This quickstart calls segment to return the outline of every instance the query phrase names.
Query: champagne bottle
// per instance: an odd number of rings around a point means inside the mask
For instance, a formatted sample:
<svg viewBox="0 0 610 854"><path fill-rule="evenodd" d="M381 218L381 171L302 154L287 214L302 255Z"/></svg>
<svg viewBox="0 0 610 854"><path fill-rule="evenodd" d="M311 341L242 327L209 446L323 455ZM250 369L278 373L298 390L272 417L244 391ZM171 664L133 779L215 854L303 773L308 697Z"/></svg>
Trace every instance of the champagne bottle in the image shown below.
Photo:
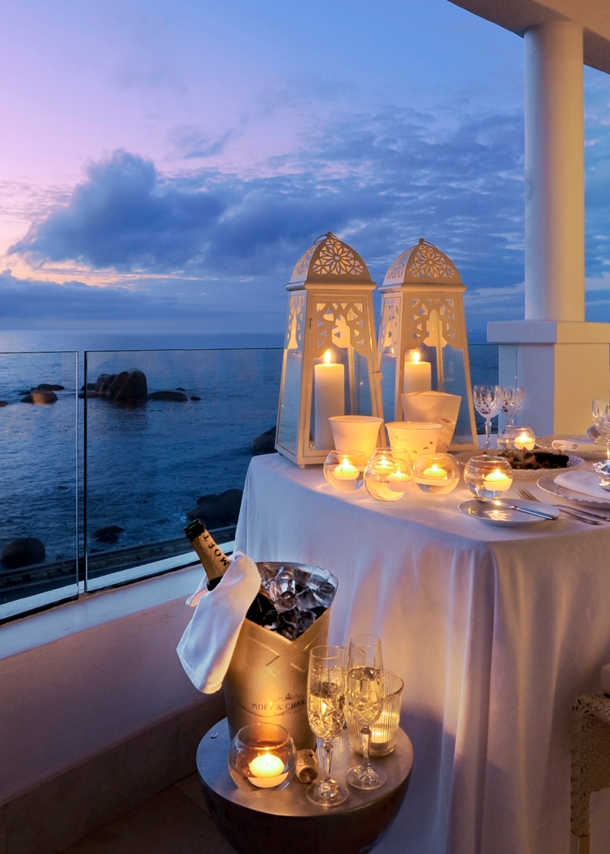
<svg viewBox="0 0 610 854"><path fill-rule="evenodd" d="M230 565L230 561L217 544L200 519L196 519L185 527L184 531L201 562L208 579L207 587L210 591L217 585Z"/></svg>
<svg viewBox="0 0 610 854"><path fill-rule="evenodd" d="M207 589L212 590L219 584L231 561L224 553L200 519L196 519L184 528L185 534L199 558L208 578ZM272 624L277 617L277 613L273 604L261 589L255 598L246 615L247 619L261 626Z"/></svg>

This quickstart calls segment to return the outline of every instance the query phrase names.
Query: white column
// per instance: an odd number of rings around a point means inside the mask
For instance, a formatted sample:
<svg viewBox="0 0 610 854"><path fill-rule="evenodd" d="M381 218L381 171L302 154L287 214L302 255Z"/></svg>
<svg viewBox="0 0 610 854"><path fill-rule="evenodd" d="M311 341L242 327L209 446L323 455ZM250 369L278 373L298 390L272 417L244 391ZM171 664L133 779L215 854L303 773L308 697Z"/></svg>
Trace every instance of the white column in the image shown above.
<svg viewBox="0 0 610 854"><path fill-rule="evenodd" d="M532 27L525 34L525 320L585 321L584 178L583 38L583 27L570 21L555 21Z"/></svg>

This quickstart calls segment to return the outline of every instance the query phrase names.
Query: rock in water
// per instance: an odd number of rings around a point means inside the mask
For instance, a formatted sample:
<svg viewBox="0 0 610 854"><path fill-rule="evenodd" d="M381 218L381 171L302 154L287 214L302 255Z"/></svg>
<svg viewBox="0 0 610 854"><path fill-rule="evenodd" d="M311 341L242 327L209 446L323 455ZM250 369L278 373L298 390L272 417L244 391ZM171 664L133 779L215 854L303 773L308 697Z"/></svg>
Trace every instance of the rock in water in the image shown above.
<svg viewBox="0 0 610 854"><path fill-rule="evenodd" d="M241 489L230 489L218 494L212 494L201 496L197 501L197 507L187 512L187 518L191 520L201 518L208 529L227 527L237 523L243 493Z"/></svg>
<svg viewBox="0 0 610 854"><path fill-rule="evenodd" d="M46 552L45 547L41 540L31 537L15 539L5 547L0 554L0 564L7 569L16 569L44 562L46 558Z"/></svg>
<svg viewBox="0 0 610 854"><path fill-rule="evenodd" d="M29 403L37 405L47 405L56 402L58 398L54 391L34 391L22 397L21 402Z"/></svg>
<svg viewBox="0 0 610 854"><path fill-rule="evenodd" d="M272 453L275 451L276 427L274 426L254 439L251 444L251 452L253 456Z"/></svg>
<svg viewBox="0 0 610 854"><path fill-rule="evenodd" d="M188 402L188 398L183 392L177 391L157 391L147 395L147 400L156 401L184 402Z"/></svg>
<svg viewBox="0 0 610 854"><path fill-rule="evenodd" d="M116 525L111 525L99 529L94 532L94 538L97 542L112 543L116 543L119 539L119 535L125 531L125 529Z"/></svg>
<svg viewBox="0 0 610 854"><path fill-rule="evenodd" d="M116 376L108 388L108 396L114 403L131 404L137 403L145 401L148 393L147 380L145 374L136 368L127 371L123 371Z"/></svg>

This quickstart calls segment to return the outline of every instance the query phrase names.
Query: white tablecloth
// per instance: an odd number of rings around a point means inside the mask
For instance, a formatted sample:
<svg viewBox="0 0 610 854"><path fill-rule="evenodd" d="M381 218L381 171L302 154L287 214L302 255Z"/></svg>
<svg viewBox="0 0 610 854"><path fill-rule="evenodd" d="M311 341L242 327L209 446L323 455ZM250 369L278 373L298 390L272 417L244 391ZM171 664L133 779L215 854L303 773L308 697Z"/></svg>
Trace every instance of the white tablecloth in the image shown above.
<svg viewBox="0 0 610 854"><path fill-rule="evenodd" d="M385 665L405 678L402 724L414 744L415 762L409 792L397 824L375 851L426 854L569 854L570 712L572 701L579 693L599 690L599 667L610 660L610 526L595 529L561 517L558 521L509 529L491 527L457 513L457 504L470 497L462 485L449 496L426 496L416 488L403 500L390 504L375 501L362 489L355 493L337 493L326 484L320 467L301 470L278 454L254 458L249 467L235 545L256 560L291 560L322 565L337 575L340 583L331 618L331 642L342 643L360 631L382 637Z"/></svg>

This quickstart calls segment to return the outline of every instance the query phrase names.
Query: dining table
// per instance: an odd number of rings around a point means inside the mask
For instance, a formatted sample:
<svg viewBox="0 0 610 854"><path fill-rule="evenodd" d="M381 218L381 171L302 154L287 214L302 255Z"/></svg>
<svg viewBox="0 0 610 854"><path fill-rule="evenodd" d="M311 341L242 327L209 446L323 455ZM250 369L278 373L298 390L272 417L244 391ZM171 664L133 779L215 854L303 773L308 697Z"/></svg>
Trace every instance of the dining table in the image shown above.
<svg viewBox="0 0 610 854"><path fill-rule="evenodd" d="M390 502L373 499L364 487L351 492L338 492L325 481L322 466L300 468L279 454L255 456L249 465L234 546L255 560L309 563L327 568L339 579L331 613L330 643L346 644L355 633L372 633L382 639L384 667L400 674L405 683L400 724L413 743L414 761L410 790L394 825L375 850L383 854L567 854L570 849L570 713L578 694L599 691L599 668L610 660L610 523L593 526L563 514L551 521L524 516L522 524L507 528L460 513L459 506L473 497L462 481L450 494L425 494L414 483L404 499ZM538 498L555 504L559 499L540 490L535 475L523 481L516 479L505 498L518 500L517 486L524 485Z"/></svg>

